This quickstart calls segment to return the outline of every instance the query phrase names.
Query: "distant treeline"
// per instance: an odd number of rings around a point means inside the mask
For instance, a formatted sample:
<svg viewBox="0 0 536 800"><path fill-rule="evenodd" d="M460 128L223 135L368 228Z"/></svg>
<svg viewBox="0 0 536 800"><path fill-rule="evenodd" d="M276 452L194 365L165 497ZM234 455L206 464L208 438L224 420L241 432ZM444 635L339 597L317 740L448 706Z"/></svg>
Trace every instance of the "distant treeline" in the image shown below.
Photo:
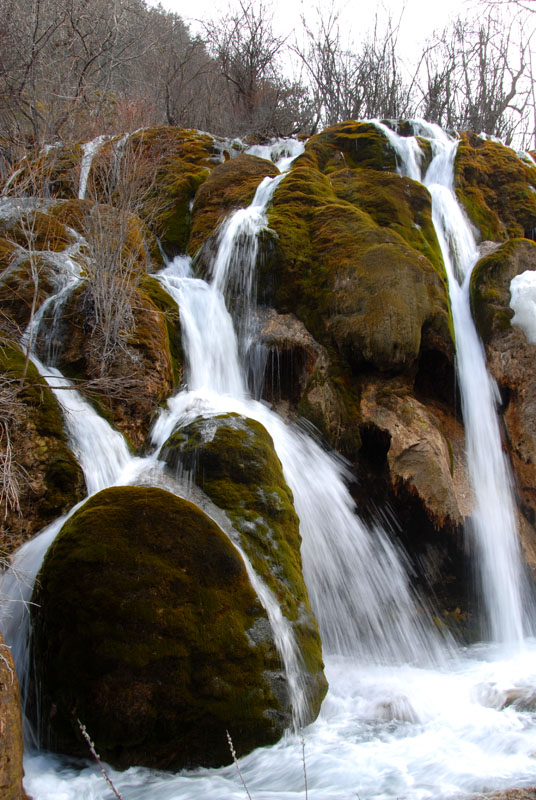
<svg viewBox="0 0 536 800"><path fill-rule="evenodd" d="M405 66L398 48L399 26L390 19L380 20L361 36L359 44L349 46L334 9L305 18L302 29L286 39L275 34L268 7L253 0L238 0L225 17L205 23L203 35L193 36L178 15L146 5L145 0L0 0L0 134L5 152L30 144L39 146L59 140L84 139L164 123L207 130L220 135L255 135L263 137L314 133L318 128L349 118L388 118L421 116L444 127L482 131L528 149L536 147L535 96L531 50L536 0L485 2L432 38L423 48L411 70Z"/></svg>

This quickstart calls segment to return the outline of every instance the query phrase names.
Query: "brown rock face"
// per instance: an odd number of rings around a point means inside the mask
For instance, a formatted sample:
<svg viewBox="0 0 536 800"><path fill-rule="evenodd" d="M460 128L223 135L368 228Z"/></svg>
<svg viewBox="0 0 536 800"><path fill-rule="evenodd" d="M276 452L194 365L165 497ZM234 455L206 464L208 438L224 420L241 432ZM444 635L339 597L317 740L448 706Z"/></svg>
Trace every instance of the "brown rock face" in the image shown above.
<svg viewBox="0 0 536 800"><path fill-rule="evenodd" d="M469 513L467 479L464 462L458 458L454 459L454 449L440 418L411 395L400 381L371 382L363 390L361 409L364 422L375 426L389 436L387 456L391 481L395 489L402 484L413 494L419 497L436 527L461 525L465 515Z"/></svg>
<svg viewBox="0 0 536 800"><path fill-rule="evenodd" d="M0 752L0 795L3 800L22 800L27 797L22 787L23 771L22 759L23 755L22 724L21 718L19 688L12 657L0 634L0 739L1 743Z"/></svg>

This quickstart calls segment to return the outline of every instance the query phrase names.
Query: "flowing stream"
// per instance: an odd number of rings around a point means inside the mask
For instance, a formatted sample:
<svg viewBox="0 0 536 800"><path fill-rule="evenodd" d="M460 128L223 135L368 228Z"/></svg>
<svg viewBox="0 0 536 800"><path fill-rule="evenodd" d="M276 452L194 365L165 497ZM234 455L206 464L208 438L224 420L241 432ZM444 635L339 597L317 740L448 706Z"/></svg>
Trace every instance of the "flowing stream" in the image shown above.
<svg viewBox="0 0 536 800"><path fill-rule="evenodd" d="M255 270L259 233L266 225L266 208L283 175L262 182L250 207L233 213L221 227L217 252L209 282L193 277L188 259L178 257L157 276L180 307L187 364L186 388L170 399L152 430L152 453L144 459L131 457L123 440L74 391L65 389L65 380L57 371L35 362L54 387L63 410L70 442L83 468L90 494L112 484L149 483L187 494L188 486L176 486L158 459L160 449L175 426L224 412L238 412L261 422L271 434L300 518L304 575L321 631L330 689L318 720L304 730L303 737L291 733L275 746L254 751L239 764L253 800L294 800L305 797L304 766L309 800L437 798L533 784L536 779L536 728L532 709L536 708L536 645L523 637L523 587L515 565L496 591L514 596L506 611L488 602L488 615L495 645L481 645L462 651L438 637L427 621L430 615L412 589L409 571L404 556L380 526L368 530L360 521L346 486L349 477L342 461L326 452L300 428L289 426L265 405L250 399L247 376L248 354L254 340ZM110 774L124 800L237 800L246 796L234 766L216 770L201 769L175 774L136 768ZM109 800L111 793L93 762L84 765L29 749L25 761L25 788L35 800ZM18 551L13 570L2 577L3 629L15 651L20 671L24 658L24 604L17 601L22 591L26 600L45 551L63 523L63 517ZM433 131L420 131L431 139L437 154L424 180L434 198L434 219L450 271L467 275L476 255L473 241L466 261L449 255L460 250L458 222L447 224L456 211L450 201L435 198L452 190L452 144ZM254 585L267 609L284 660L298 722L304 700L292 631L259 582ZM396 146L408 174L420 181L420 161L417 140L396 138ZM516 564L516 548L511 542L498 558ZM496 584L500 563L485 567L486 580ZM288 161L298 153L288 146L271 150ZM473 325L462 317L457 336L459 349L465 326ZM507 486L508 471L504 463L496 479ZM480 434L469 434L469 450L477 448ZM224 298L240 295L230 314ZM523 641L524 648L505 649L502 644ZM475 495L481 475L474 468ZM490 411L497 427L491 388ZM490 502L486 494L476 507ZM483 550L482 561L492 560Z"/></svg>

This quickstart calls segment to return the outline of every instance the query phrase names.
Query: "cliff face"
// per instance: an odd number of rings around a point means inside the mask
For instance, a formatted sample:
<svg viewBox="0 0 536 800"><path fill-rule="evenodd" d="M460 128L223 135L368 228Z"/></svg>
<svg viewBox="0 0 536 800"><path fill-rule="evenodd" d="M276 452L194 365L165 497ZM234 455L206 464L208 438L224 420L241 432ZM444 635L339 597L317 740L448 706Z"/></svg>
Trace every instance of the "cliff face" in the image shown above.
<svg viewBox="0 0 536 800"><path fill-rule="evenodd" d="M472 638L472 608L467 577L471 568L461 537L472 503L464 452L464 433L455 374L455 346L445 269L432 220L430 195L423 185L397 173L397 156L384 132L372 124L348 121L310 138L274 193L259 244L256 322L267 365L258 392L284 416L313 424L327 445L346 457L356 481L351 488L363 516L372 520L385 507L414 567L416 579L433 598L441 622ZM77 199L83 147L52 148L33 163L23 164L0 208L0 253L3 344L0 363L5 387L15 389L24 373L24 348L15 343L21 331L57 290L68 268L74 276L60 300L46 308L35 347L47 363L54 362L128 440L134 453L149 449L149 430L160 405L182 384L184 363L178 307L153 277L167 256L188 252L199 275L205 276L215 252L220 224L233 210L249 205L261 178L278 174L272 162L243 153L245 145L190 131L159 127L105 143L93 157L85 198ZM530 239L536 226L536 167L501 145L464 134L455 163L456 191L481 239L496 242L475 268L472 285L473 312L487 351L489 366L501 389L504 442L516 475L521 533L528 563L536 569L536 396L535 347L510 320L509 283L516 274L536 267L536 246ZM265 432L254 430L266 475L253 478L243 448L250 421L222 421L222 448L214 441L200 441L194 424L169 439L168 463L188 457L191 476L246 537L248 525L265 520L250 541L252 562L261 563L289 619L295 623L308 670L316 714L325 688L318 635L301 574L297 517ZM84 481L65 440L54 401L30 368L16 393L22 407L11 427L13 458L28 480L20 496L21 515L12 504L4 521L2 548L11 550L81 498ZM268 685L272 714L288 715L288 707ZM247 579L237 567L245 615L249 614ZM264 670L274 670L273 646L266 644ZM191 763L213 763L192 746ZM156 755L146 763L173 763L173 755ZM267 726L263 741L274 741L280 728ZM280 499L272 508L265 504L271 491ZM64 749L69 725L64 719L61 734ZM111 756L124 745L111 742ZM247 625L235 634L242 641ZM253 745L245 736L243 752ZM423 143L424 161L431 157Z"/></svg>

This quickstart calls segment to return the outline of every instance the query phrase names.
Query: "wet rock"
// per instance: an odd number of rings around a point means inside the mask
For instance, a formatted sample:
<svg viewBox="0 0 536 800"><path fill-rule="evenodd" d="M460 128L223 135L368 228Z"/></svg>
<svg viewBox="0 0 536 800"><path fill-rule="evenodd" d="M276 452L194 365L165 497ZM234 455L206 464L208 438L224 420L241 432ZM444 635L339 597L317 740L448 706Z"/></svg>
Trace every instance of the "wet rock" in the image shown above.
<svg viewBox="0 0 536 800"><path fill-rule="evenodd" d="M213 502L228 515L243 547L257 573L277 598L283 613L291 622L303 663L308 705L308 721L315 719L328 686L323 671L321 644L316 621L310 607L307 590L303 579L300 546L299 521L293 506L292 494L286 482L270 436L260 423L236 414L226 414L198 420L176 430L164 445L161 454L171 468L185 470Z"/></svg>
<svg viewBox="0 0 536 800"><path fill-rule="evenodd" d="M536 244L526 239L514 239L499 248L496 252L482 259L475 268L471 283L472 308L479 331L485 343L489 370L499 385L502 401L502 416L505 428L505 441L517 481L516 489L521 514L520 531L526 559L536 574L536 345L530 343L521 329L510 323L514 313L510 307L510 282L514 276L528 270L536 270Z"/></svg>
<svg viewBox="0 0 536 800"><path fill-rule="evenodd" d="M3 800L27 800L27 796L22 788L23 770L23 744L19 689L15 668L11 654L0 633L0 738L2 745L0 749L0 795Z"/></svg>
<svg viewBox="0 0 536 800"><path fill-rule="evenodd" d="M25 356L18 347L4 342L0 347L0 377L7 391L11 392L10 415L5 421L8 427L11 447L11 467L19 489L18 495L19 509L14 505L7 507L0 520L0 546L3 551L10 553L52 521L68 510L86 494L85 483L81 469L68 446L61 410L50 390L31 362L27 365L24 385L19 384L25 368ZM0 443L2 450L8 445L4 434Z"/></svg>
<svg viewBox="0 0 536 800"><path fill-rule="evenodd" d="M419 497L430 518L437 528L461 525L470 510L470 492L464 461L459 458L454 459L453 449L440 418L408 393L408 387L399 381L370 381L364 388L361 400L361 411L363 422L383 431L388 437L388 447L386 454L390 478L395 489L403 485L412 493Z"/></svg>
<svg viewBox="0 0 536 800"><path fill-rule="evenodd" d="M502 241L514 237L530 236L536 225L536 167L527 160L522 160L512 149L492 140L483 138L474 133L467 132L462 135L455 159L455 176L456 192L470 219L483 240Z"/></svg>

